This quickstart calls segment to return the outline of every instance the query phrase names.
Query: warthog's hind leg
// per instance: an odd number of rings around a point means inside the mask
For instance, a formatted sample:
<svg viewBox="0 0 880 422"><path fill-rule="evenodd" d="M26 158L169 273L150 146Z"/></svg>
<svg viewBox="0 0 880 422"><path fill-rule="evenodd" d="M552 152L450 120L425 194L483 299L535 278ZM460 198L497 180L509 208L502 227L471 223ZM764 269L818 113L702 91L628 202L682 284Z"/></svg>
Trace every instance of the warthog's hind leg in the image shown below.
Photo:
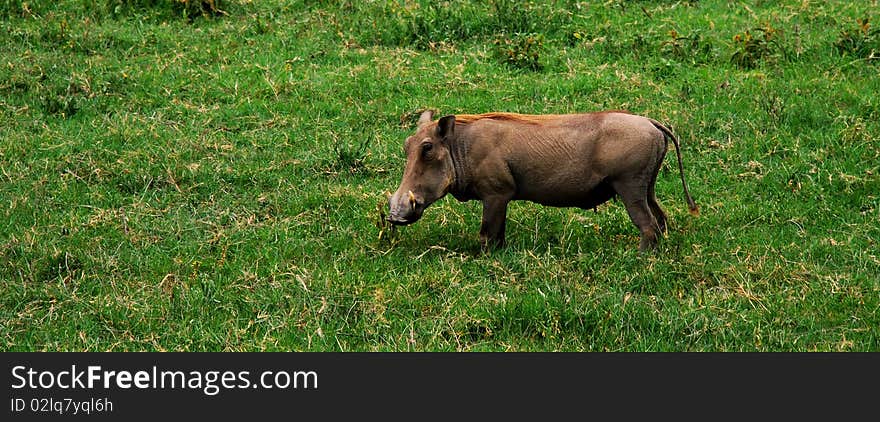
<svg viewBox="0 0 880 422"><path fill-rule="evenodd" d="M645 185L621 183L613 183L614 188L618 193L634 225L639 229L641 237L639 248L640 252L646 252L655 248L660 233L660 227L657 220L654 216L649 205L648 189Z"/></svg>
<svg viewBox="0 0 880 422"><path fill-rule="evenodd" d="M667 218L665 213L659 204L657 200L654 192L654 188L653 184L648 188L647 201L649 206L652 214L655 217L660 234L663 235L667 232Z"/></svg>

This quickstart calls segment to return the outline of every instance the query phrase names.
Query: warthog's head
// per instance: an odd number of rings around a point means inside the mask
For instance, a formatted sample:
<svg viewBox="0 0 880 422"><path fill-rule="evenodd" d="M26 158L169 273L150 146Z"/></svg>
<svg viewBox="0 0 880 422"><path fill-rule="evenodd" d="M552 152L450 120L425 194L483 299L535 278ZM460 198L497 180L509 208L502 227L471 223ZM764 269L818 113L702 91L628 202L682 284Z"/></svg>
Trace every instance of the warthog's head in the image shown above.
<svg viewBox="0 0 880 422"><path fill-rule="evenodd" d="M448 140L452 137L455 124L455 116L444 116L436 124L432 123L433 112L429 110L421 114L415 134L407 138L404 145L406 164L400 185L396 191L389 199L389 212L388 221L396 225L406 225L417 221L428 206L448 193L455 180L455 174Z"/></svg>

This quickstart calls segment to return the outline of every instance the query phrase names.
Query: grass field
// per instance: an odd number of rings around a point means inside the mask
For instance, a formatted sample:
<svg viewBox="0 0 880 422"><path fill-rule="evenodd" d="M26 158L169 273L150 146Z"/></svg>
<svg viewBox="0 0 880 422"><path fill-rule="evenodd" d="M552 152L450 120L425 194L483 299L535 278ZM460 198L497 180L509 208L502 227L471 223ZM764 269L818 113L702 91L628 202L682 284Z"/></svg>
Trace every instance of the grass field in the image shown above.
<svg viewBox="0 0 880 422"><path fill-rule="evenodd" d="M574 351L880 351L880 6L877 1L493 1L282 1L68 0L27 2L0 0L0 350ZM657 195L669 215L669 232L653 255L638 254L638 233L616 200L591 211L513 203L508 213L507 248L482 254L479 245L480 204L445 198L428 209L420 222L393 232L380 221L380 207L399 182L405 162L401 145L426 107L443 114L505 111L540 114L625 109L668 123L682 141L685 173L702 215L688 215L673 154L668 154L657 182Z"/></svg>

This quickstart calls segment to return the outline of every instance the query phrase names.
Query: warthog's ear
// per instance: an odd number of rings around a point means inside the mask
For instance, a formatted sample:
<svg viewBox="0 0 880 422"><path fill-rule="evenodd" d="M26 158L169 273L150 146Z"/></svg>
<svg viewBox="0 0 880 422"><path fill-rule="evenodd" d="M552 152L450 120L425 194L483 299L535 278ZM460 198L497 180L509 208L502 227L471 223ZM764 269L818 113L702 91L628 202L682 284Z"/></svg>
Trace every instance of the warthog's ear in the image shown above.
<svg viewBox="0 0 880 422"><path fill-rule="evenodd" d="M437 127L437 135L442 139L450 137L454 134L455 120L455 115L449 115L443 117L439 119Z"/></svg>
<svg viewBox="0 0 880 422"><path fill-rule="evenodd" d="M433 118L434 112L433 110L425 110L421 115L418 121L418 126L420 127L426 124L431 122Z"/></svg>

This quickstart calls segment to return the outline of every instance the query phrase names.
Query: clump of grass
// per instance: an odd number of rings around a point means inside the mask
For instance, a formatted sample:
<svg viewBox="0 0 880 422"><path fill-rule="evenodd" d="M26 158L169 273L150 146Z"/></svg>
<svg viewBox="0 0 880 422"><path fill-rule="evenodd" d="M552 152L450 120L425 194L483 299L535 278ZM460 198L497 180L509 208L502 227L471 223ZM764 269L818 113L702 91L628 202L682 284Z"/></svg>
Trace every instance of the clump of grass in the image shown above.
<svg viewBox="0 0 880 422"><path fill-rule="evenodd" d="M352 142L343 141L339 139L335 139L333 146L333 155L327 167L329 173L338 173L342 172L351 173L356 173L365 169L366 160L369 144L369 138L364 138L364 140Z"/></svg>
<svg viewBox="0 0 880 422"><path fill-rule="evenodd" d="M106 7L113 15L120 15L138 11L149 10L161 12L174 16L179 16L190 20L200 17L212 17L228 14L223 8L223 0L107 0Z"/></svg>
<svg viewBox="0 0 880 422"><path fill-rule="evenodd" d="M610 59L625 60L632 58L638 60L647 55L651 55L656 50L656 46L645 33L630 33L625 31L609 22L585 27L575 24L567 29L559 39L571 46L581 46L594 51L598 55L606 56Z"/></svg>
<svg viewBox="0 0 880 422"><path fill-rule="evenodd" d="M48 259L42 269L37 276L37 280L46 282L61 278L60 279L65 282L75 277L84 269L84 265L81 260L74 255L68 252L62 252L54 255Z"/></svg>
<svg viewBox="0 0 880 422"><path fill-rule="evenodd" d="M533 32L537 29L539 16L531 2L527 2L508 0L495 0L491 2L492 8L492 19L494 26L493 30L497 32L505 32L520 33Z"/></svg>
<svg viewBox="0 0 880 422"><path fill-rule="evenodd" d="M784 55L784 46L782 42L782 31L766 23L764 26L755 28L735 35L733 39L735 48L735 52L731 55L731 62L740 67L746 69L753 69L759 66L761 63L770 62Z"/></svg>
<svg viewBox="0 0 880 422"><path fill-rule="evenodd" d="M571 24L571 15L566 8L534 2L524 2L508 0L494 0L489 2L462 1L458 2L429 2L419 1L400 3L390 2L381 6L367 5L358 6L363 16L369 16L371 21L355 23L361 42L400 46L411 46L423 50L428 50L441 43L456 44L475 39L490 40L499 34L539 32L549 37L560 33Z"/></svg>
<svg viewBox="0 0 880 422"><path fill-rule="evenodd" d="M373 33L367 32L367 37L372 38L381 44L392 45L411 45L424 50L439 42L460 41L468 39L481 32L480 23L466 17L476 13L471 5L460 5L454 8L447 4L431 2L427 4L401 5L394 3L388 5L377 11L371 11L367 14L374 16L380 22L374 22L372 27Z"/></svg>
<svg viewBox="0 0 880 422"><path fill-rule="evenodd" d="M835 49L841 54L853 56L859 58L876 58L880 52L880 28L871 28L869 17L856 19L857 25L853 28L849 28L841 32L834 44Z"/></svg>
<svg viewBox="0 0 880 422"><path fill-rule="evenodd" d="M47 95L42 98L42 106L45 113L49 115L58 116L64 118L68 118L76 114L79 109L78 101L76 96L62 95Z"/></svg>
<svg viewBox="0 0 880 422"><path fill-rule="evenodd" d="M0 17L6 18L15 17L25 17L29 16L33 13L28 3L21 0L0 0Z"/></svg>
<svg viewBox="0 0 880 422"><path fill-rule="evenodd" d="M378 202L372 215L375 224L378 230L378 234L377 241L380 247L385 246L391 248L398 244L400 240L398 233L395 226L386 220L387 215L386 211L388 208L388 199L392 195L386 192L385 199Z"/></svg>
<svg viewBox="0 0 880 422"><path fill-rule="evenodd" d="M539 71L543 69L543 65L541 62L541 54L544 48L544 39L542 35L538 34L515 34L510 37L500 37L495 39L494 44L494 55L500 62L513 68L526 70Z"/></svg>
<svg viewBox="0 0 880 422"><path fill-rule="evenodd" d="M661 43L661 50L664 55L679 60L684 60L694 64L701 63L707 63L711 61L713 57L713 50L711 44L707 42L698 30L689 35L680 34L674 30L669 31L669 39Z"/></svg>
<svg viewBox="0 0 880 422"><path fill-rule="evenodd" d="M39 96L39 104L46 115L64 118L68 118L76 114L84 104L88 95L78 84L71 80L48 80L35 83L35 91Z"/></svg>

